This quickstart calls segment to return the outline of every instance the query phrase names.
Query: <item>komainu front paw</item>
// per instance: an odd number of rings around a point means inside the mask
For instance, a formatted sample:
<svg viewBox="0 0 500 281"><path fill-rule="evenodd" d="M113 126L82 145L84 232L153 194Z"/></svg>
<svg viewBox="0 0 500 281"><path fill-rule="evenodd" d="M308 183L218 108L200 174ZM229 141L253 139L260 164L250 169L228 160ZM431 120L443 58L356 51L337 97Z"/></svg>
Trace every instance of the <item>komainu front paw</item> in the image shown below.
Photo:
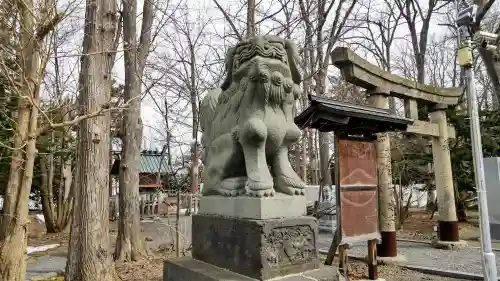
<svg viewBox="0 0 500 281"><path fill-rule="evenodd" d="M294 177L289 177L282 174L280 174L276 177L275 182L275 189L279 192L281 192L288 195L305 195L305 189L306 185L305 184L298 176Z"/></svg>
<svg viewBox="0 0 500 281"><path fill-rule="evenodd" d="M219 183L217 190L218 193L223 196L234 197L245 194L246 192L245 187L247 178L245 177L236 177L232 178L228 178Z"/></svg>
<svg viewBox="0 0 500 281"><path fill-rule="evenodd" d="M246 183L246 188L248 196L259 197L271 197L275 195L275 192L273 188L273 184L272 180L268 181L256 181L249 179L248 179Z"/></svg>
<svg viewBox="0 0 500 281"><path fill-rule="evenodd" d="M223 196L230 197L236 197L242 195L246 193L246 191L243 187L243 189L231 190L220 188L219 187L218 192L219 194Z"/></svg>

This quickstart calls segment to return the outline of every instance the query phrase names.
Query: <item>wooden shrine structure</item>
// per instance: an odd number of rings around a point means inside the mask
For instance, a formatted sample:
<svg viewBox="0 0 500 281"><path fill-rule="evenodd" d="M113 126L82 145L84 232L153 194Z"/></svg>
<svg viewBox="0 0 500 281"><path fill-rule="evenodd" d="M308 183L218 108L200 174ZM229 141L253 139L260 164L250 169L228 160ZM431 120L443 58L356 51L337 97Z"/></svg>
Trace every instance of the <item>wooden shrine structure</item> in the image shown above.
<svg viewBox="0 0 500 281"><path fill-rule="evenodd" d="M333 254L339 248L341 260L339 267L347 277L347 251L349 244L361 241L369 242L369 277L373 280L377 279L377 273L376 244L381 243L378 214L378 186L376 134L391 131L404 131L414 122L410 119L394 116L387 110L366 106L353 105L315 96L309 96L310 106L295 118L295 123L302 128L307 127L317 129L321 132L335 132L335 150L337 158L335 162L335 176L337 215L337 228L332 246ZM333 260L333 255L329 255L326 263L331 264Z"/></svg>

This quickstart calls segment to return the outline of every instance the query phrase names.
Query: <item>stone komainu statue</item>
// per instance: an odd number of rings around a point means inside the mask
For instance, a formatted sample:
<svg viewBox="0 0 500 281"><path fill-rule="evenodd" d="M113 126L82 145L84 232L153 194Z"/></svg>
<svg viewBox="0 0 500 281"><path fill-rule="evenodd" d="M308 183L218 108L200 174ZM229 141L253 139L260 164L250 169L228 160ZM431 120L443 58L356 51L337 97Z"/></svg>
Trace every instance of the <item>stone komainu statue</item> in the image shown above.
<svg viewBox="0 0 500 281"><path fill-rule="evenodd" d="M288 158L288 147L299 139L301 133L293 121L293 105L301 91L299 86L302 77L297 65L298 55L296 45L290 41L272 36L257 36L240 42L228 51L225 64L227 76L220 88L210 91L201 103L200 117L204 150L202 158L205 167L203 195L213 195L236 196L246 194L259 197L272 196L277 192L292 195L304 195L305 184L293 170Z"/></svg>

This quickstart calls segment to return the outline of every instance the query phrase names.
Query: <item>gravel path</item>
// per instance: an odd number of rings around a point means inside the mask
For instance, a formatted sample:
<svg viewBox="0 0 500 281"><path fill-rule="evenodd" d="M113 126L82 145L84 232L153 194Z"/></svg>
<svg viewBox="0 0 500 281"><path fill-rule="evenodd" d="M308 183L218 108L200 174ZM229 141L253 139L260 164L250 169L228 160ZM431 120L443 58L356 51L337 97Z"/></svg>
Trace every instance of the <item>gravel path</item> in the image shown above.
<svg viewBox="0 0 500 281"><path fill-rule="evenodd" d="M393 265L383 265L378 267L379 277L388 281L465 281L465 279L443 277L441 276L426 274L411 270L405 269L401 267ZM365 263L350 259L349 264L350 280L358 280L362 279L366 280L368 271L367 266ZM335 264L337 264L337 260L335 260Z"/></svg>
<svg viewBox="0 0 500 281"><path fill-rule="evenodd" d="M420 266L442 270L446 270L463 272L471 274L478 274L483 275L480 249L472 248L466 248L458 250L443 250L432 248L430 245L422 243L408 242L398 241L398 245L399 253L405 255L408 265ZM355 244L349 251L350 254L357 256L366 256L367 253L366 244ZM330 243L328 240L328 236L321 234L318 243L318 248L328 250ZM500 253L495 251L497 268L499 274L500 276Z"/></svg>

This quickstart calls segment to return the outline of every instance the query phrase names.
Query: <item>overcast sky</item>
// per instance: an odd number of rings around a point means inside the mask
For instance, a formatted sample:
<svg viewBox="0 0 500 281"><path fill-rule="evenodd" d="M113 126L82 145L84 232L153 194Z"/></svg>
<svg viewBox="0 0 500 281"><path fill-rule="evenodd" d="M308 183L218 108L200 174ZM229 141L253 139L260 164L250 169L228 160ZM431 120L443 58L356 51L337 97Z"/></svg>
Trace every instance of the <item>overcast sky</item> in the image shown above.
<svg viewBox="0 0 500 281"><path fill-rule="evenodd" d="M188 3L189 13L188 18L191 24L193 34L197 34L202 27L205 35L202 40L207 47L199 47L197 53L197 61L206 64L208 58L219 56L223 53L224 43L220 36L228 32L229 28L221 13L216 7L212 0L184 0L184 3ZM75 11L61 24L60 33L65 31L70 38L66 39L59 49L59 54L62 66L63 77L67 77L67 86L66 90L68 94L75 94L79 65L79 55L81 48L85 0L78 0L70 2ZM142 115L145 126L143 134L144 136L143 149L161 148L165 137L165 131L163 118L153 101L151 96L146 95L142 104ZM187 144L192 140L189 126L184 124L190 124L190 109L187 99L178 103L175 109L181 116L173 125L172 133L178 141L182 141ZM160 34L154 44L155 48L155 54L150 56L150 62L159 65L167 65L170 61L160 60L157 57L172 55L173 46L186 46L181 36L175 37L180 40L174 44L167 40ZM408 29L404 23L397 31L394 52L401 50L403 46L408 46ZM163 18L170 13L175 5L174 1L169 2L159 1L158 6L157 18ZM120 52L117 57L113 72L118 82L122 83L124 75L122 53ZM218 0L227 9L228 13L233 14L241 8L242 4L239 0ZM437 25L439 20L434 19L429 37L439 37L446 33L446 27ZM163 87L153 87L152 92L157 100L162 95L175 97L179 93L170 93ZM263 0L260 5L261 9L268 8L271 12L278 9L277 2L272 0ZM172 34L176 32L171 22L161 28L161 34ZM374 59L365 51L357 50L358 54L375 63ZM221 63L211 67L212 71L221 73L223 69ZM205 82L213 78L214 74L201 73ZM260 26L261 33L265 33L272 26L269 24ZM337 71L332 65L328 71L334 75ZM142 9L142 1L139 0L139 13ZM214 46L219 46L220 50L216 54ZM49 64L48 69L49 76L53 67ZM175 67L183 68L183 64L178 63ZM240 24L245 20L243 11ZM153 76L159 77L159 73L153 73ZM183 146L185 153L188 146ZM138 22L140 31L140 16ZM162 81L166 80L172 78L166 77ZM163 104L163 98L158 103ZM176 154L181 153L177 149ZM274 8L271 2L275 3ZM425 1L420 1L425 5Z"/></svg>

